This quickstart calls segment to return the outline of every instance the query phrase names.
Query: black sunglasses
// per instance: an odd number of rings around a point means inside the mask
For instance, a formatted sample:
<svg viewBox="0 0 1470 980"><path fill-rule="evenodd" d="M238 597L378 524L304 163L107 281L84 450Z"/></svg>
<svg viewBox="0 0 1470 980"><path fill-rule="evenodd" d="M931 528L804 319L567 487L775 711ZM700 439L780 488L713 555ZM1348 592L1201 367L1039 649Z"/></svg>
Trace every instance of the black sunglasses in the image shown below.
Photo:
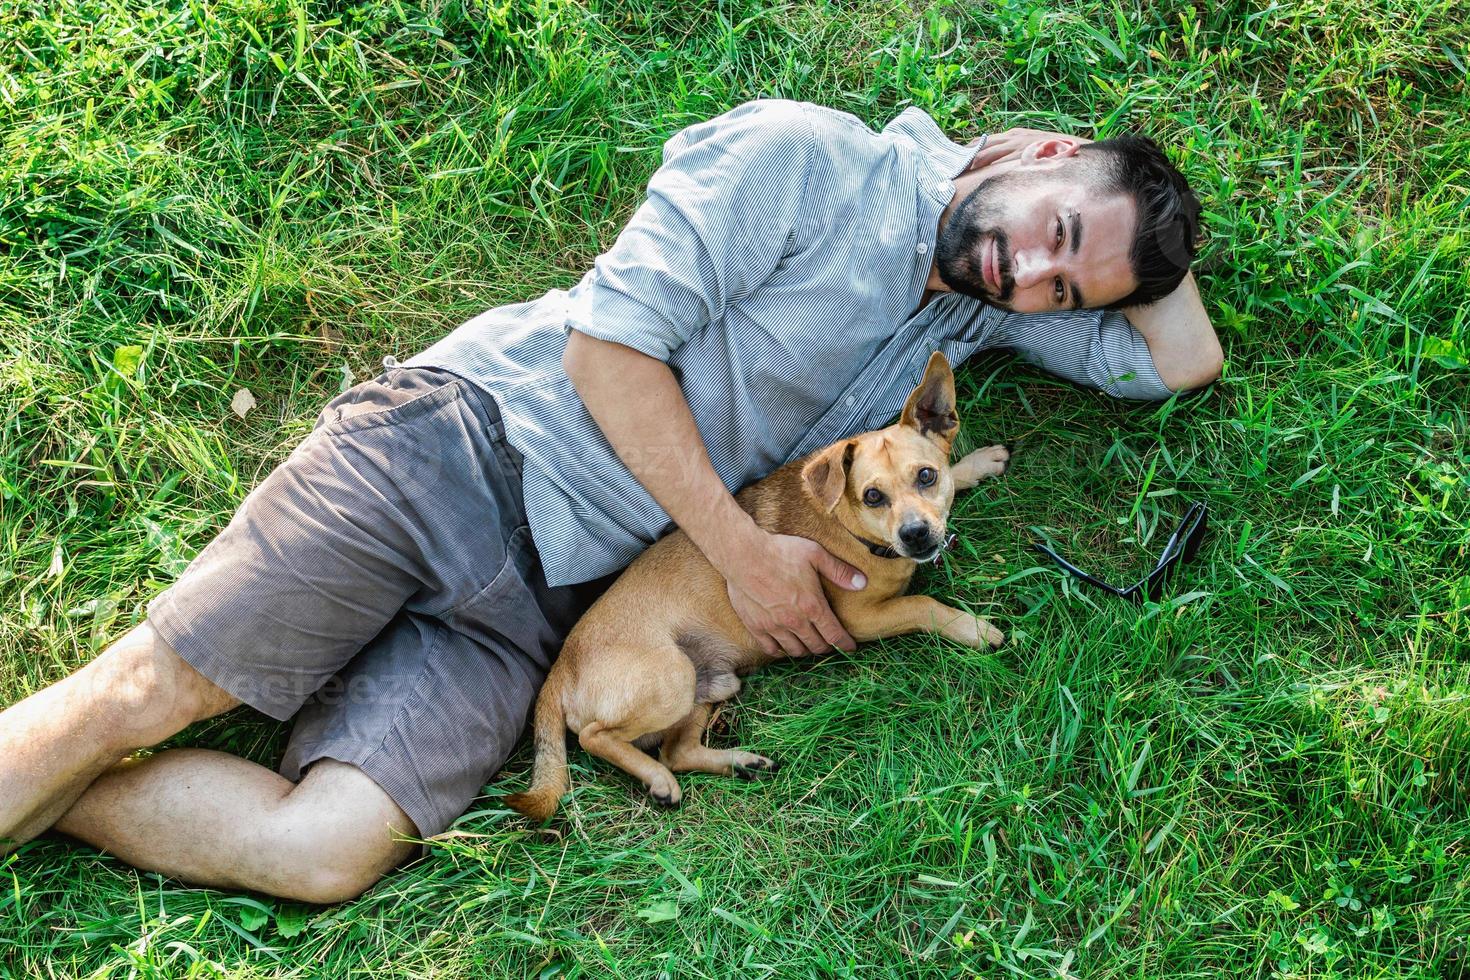
<svg viewBox="0 0 1470 980"><path fill-rule="evenodd" d="M1145 578L1126 588L1118 588L1080 569L1044 543L1033 543L1033 548L1049 557L1066 571L1085 582L1124 598L1140 602L1145 595L1150 601L1158 602L1161 597L1167 579L1176 565L1193 560L1207 531L1207 509L1204 503L1193 503L1172 532L1155 567Z"/></svg>

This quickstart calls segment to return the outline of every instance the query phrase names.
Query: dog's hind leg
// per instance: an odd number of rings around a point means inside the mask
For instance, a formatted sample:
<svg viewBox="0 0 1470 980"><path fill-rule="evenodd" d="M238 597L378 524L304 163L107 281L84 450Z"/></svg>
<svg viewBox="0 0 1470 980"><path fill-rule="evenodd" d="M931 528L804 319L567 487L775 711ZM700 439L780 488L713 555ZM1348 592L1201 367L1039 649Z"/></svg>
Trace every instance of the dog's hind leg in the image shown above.
<svg viewBox="0 0 1470 980"><path fill-rule="evenodd" d="M665 733L661 750L661 760L673 772L698 771L747 779L759 778L773 775L780 767L774 760L753 753L736 750L716 750L703 745L702 737L708 723L712 707L708 704L698 704L677 726Z"/></svg>
<svg viewBox="0 0 1470 980"><path fill-rule="evenodd" d="M591 754L608 761L642 781L647 787L650 795L657 804L667 807L677 806L682 800L682 791L672 772L663 764L627 741L603 729L600 723L594 722L579 733L579 740L582 747Z"/></svg>
<svg viewBox="0 0 1470 980"><path fill-rule="evenodd" d="M644 783L653 799L662 806L676 806L682 798L681 788L668 768L633 743L650 744L650 737L670 728L689 713L695 704L696 674L693 664L672 644L634 649L608 649L606 657L588 656L580 665L581 699L569 707L568 718L585 751L610 762Z"/></svg>

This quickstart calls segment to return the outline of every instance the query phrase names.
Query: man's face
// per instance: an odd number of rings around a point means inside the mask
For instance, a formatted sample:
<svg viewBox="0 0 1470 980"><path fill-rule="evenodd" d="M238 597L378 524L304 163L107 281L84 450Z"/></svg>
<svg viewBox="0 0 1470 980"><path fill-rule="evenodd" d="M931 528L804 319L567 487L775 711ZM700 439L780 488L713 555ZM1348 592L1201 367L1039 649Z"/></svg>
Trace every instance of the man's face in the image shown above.
<svg viewBox="0 0 1470 980"><path fill-rule="evenodd" d="M950 289L1012 311L1026 313L1107 305L1129 295L1137 286L1128 257L1136 221L1136 203L1126 194L1098 194L1075 159L1044 169L1021 168L984 179L953 210L936 240L935 259L940 278Z"/></svg>

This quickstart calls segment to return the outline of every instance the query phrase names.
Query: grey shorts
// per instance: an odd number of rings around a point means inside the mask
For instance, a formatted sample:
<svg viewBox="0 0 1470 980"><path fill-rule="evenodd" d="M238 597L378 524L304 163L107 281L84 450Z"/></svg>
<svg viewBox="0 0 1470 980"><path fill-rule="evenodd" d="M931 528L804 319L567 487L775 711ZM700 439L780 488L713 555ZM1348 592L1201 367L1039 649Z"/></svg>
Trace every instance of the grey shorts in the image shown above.
<svg viewBox="0 0 1470 980"><path fill-rule="evenodd" d="M280 772L294 781L316 760L330 758L357 766L387 792L426 837L440 832L458 817L509 755L528 724L534 697L567 632L609 580L556 588L546 586L527 523L521 489L521 456L507 441L492 397L449 372L426 368L393 368L329 402L309 436L247 497L226 528L200 552L176 583L149 603L148 620L166 643L204 676L246 704L278 720L296 719Z"/></svg>

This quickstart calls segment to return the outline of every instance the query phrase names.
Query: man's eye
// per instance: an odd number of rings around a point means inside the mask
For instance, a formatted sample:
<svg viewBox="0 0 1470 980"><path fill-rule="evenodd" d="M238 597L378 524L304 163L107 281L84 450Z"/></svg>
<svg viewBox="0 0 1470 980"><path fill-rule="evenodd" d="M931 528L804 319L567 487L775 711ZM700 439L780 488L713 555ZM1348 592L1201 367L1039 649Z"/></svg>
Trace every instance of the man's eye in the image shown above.
<svg viewBox="0 0 1470 980"><path fill-rule="evenodd" d="M1062 278L1058 277L1055 280L1055 297L1059 303L1064 299L1064 286Z"/></svg>
<svg viewBox="0 0 1470 980"><path fill-rule="evenodd" d="M1059 247L1061 245L1064 237L1064 230L1062 220L1058 216L1057 223L1057 227L1056 242Z"/></svg>

